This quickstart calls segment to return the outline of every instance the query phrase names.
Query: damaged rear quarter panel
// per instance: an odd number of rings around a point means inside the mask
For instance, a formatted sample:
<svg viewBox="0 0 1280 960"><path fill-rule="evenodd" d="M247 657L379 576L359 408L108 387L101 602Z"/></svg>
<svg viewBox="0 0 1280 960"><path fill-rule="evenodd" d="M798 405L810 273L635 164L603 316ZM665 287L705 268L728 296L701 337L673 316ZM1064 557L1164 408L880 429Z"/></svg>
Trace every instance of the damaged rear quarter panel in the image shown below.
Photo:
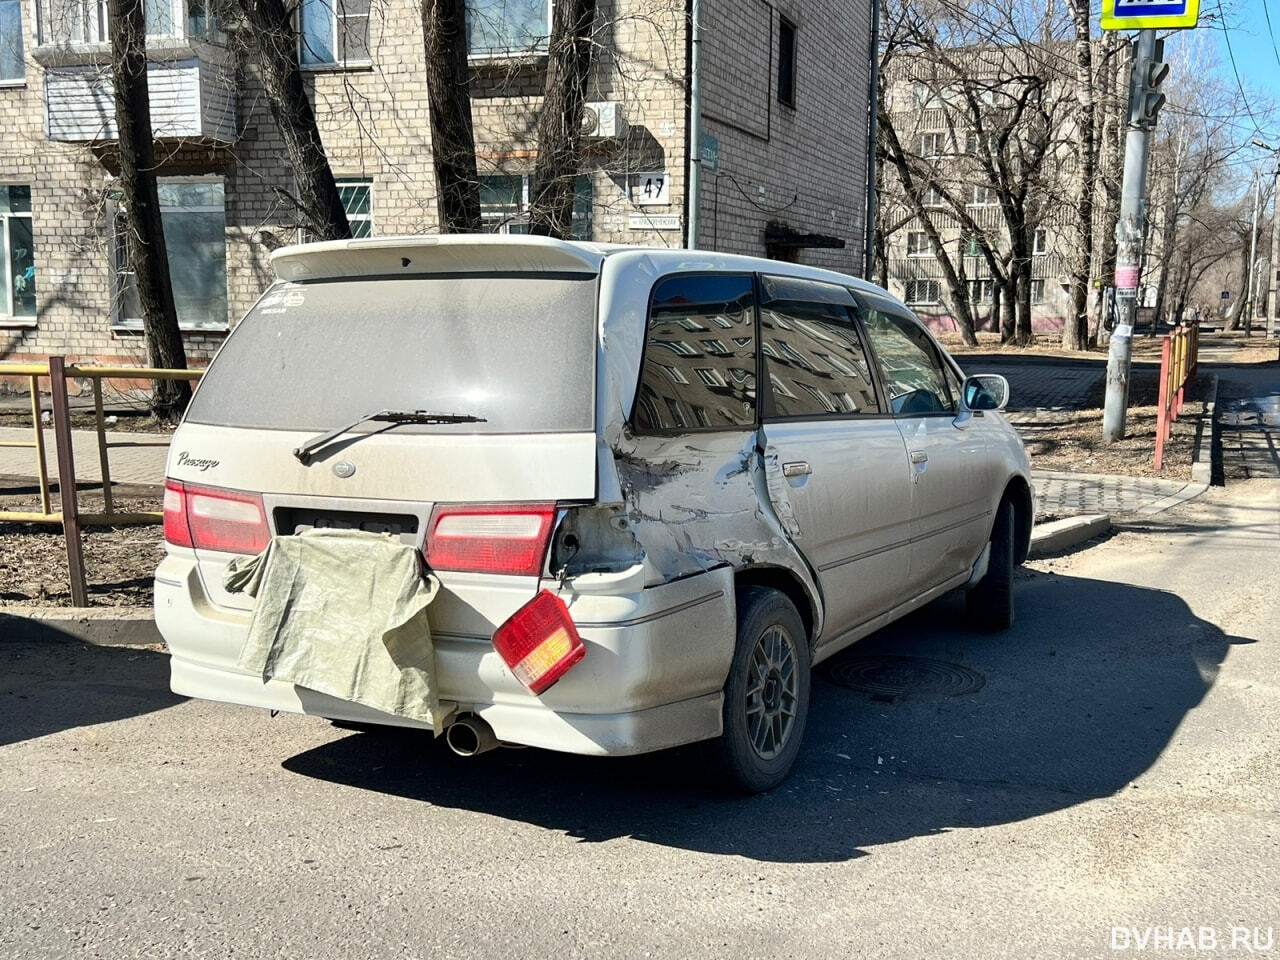
<svg viewBox="0 0 1280 960"><path fill-rule="evenodd" d="M811 600L817 636L822 628L819 595L806 563L791 540L773 502L756 431L694 433L681 436L636 436L625 433L614 441L616 470L623 501L624 516L644 551L646 585L654 585L726 565L738 570L754 567L774 567L788 570L800 581Z"/></svg>

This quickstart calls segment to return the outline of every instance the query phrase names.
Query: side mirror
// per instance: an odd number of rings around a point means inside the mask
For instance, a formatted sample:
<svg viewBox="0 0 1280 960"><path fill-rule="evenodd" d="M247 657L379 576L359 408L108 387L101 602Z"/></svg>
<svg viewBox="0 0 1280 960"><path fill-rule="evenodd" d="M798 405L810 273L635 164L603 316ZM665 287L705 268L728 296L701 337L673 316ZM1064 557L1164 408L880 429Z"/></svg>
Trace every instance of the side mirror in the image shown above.
<svg viewBox="0 0 1280 960"><path fill-rule="evenodd" d="M963 383L962 390L964 407L971 411L998 410L1004 409L1009 399L1010 391L1007 379L1003 375L986 374L967 377Z"/></svg>

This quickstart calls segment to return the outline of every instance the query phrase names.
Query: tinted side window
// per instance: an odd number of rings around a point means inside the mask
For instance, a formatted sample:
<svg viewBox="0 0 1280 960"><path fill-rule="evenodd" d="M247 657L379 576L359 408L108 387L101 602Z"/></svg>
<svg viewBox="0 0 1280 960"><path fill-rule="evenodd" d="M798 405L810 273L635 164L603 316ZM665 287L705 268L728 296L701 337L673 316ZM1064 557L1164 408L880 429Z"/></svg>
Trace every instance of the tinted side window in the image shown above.
<svg viewBox="0 0 1280 960"><path fill-rule="evenodd" d="M864 325L882 367L892 411L896 414L911 415L958 411L957 402L948 387L941 359L929 338L917 324L908 318L873 307L864 312Z"/></svg>
<svg viewBox="0 0 1280 960"><path fill-rule="evenodd" d="M656 285L650 304L644 362L632 418L634 428L644 431L724 429L755 424L756 356L754 333L754 293L752 276L722 275L669 277Z"/></svg>
<svg viewBox="0 0 1280 960"><path fill-rule="evenodd" d="M842 287L803 281L803 289L799 289L795 280L762 279L764 294L761 305L761 337L773 402L773 415L780 417L802 417L879 412L866 353L852 315L852 299Z"/></svg>

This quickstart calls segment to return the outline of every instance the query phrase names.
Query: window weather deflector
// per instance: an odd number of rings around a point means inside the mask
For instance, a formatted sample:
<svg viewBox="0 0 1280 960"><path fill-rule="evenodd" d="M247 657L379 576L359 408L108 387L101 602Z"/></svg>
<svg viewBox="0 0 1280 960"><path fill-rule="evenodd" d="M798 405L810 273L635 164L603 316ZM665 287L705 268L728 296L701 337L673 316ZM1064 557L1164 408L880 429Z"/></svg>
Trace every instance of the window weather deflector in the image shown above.
<svg viewBox="0 0 1280 960"><path fill-rule="evenodd" d="M383 421L395 424L407 423L424 424L486 423L485 418L464 414L430 412L425 410L405 411L383 409L360 417L351 423L311 439L291 452L305 466L311 462L314 453L345 433L366 422L373 421Z"/></svg>

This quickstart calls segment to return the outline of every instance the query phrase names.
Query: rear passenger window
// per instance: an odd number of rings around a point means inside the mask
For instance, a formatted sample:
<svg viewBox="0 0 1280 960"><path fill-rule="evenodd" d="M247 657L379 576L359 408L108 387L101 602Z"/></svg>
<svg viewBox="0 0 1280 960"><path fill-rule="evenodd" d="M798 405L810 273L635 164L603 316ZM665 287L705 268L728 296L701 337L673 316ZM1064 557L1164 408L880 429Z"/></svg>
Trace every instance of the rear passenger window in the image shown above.
<svg viewBox="0 0 1280 960"><path fill-rule="evenodd" d="M772 411L766 410L767 415L786 418L875 413L878 408L867 355L853 317L854 300L847 290L835 285L797 279L764 277L762 281L761 335L772 399Z"/></svg>
<svg viewBox="0 0 1280 960"><path fill-rule="evenodd" d="M644 361L631 424L639 431L674 431L718 429L752 426L755 420L756 384L756 358L754 334L754 293L752 276L722 275L680 275L663 280L655 287L650 306Z"/></svg>

